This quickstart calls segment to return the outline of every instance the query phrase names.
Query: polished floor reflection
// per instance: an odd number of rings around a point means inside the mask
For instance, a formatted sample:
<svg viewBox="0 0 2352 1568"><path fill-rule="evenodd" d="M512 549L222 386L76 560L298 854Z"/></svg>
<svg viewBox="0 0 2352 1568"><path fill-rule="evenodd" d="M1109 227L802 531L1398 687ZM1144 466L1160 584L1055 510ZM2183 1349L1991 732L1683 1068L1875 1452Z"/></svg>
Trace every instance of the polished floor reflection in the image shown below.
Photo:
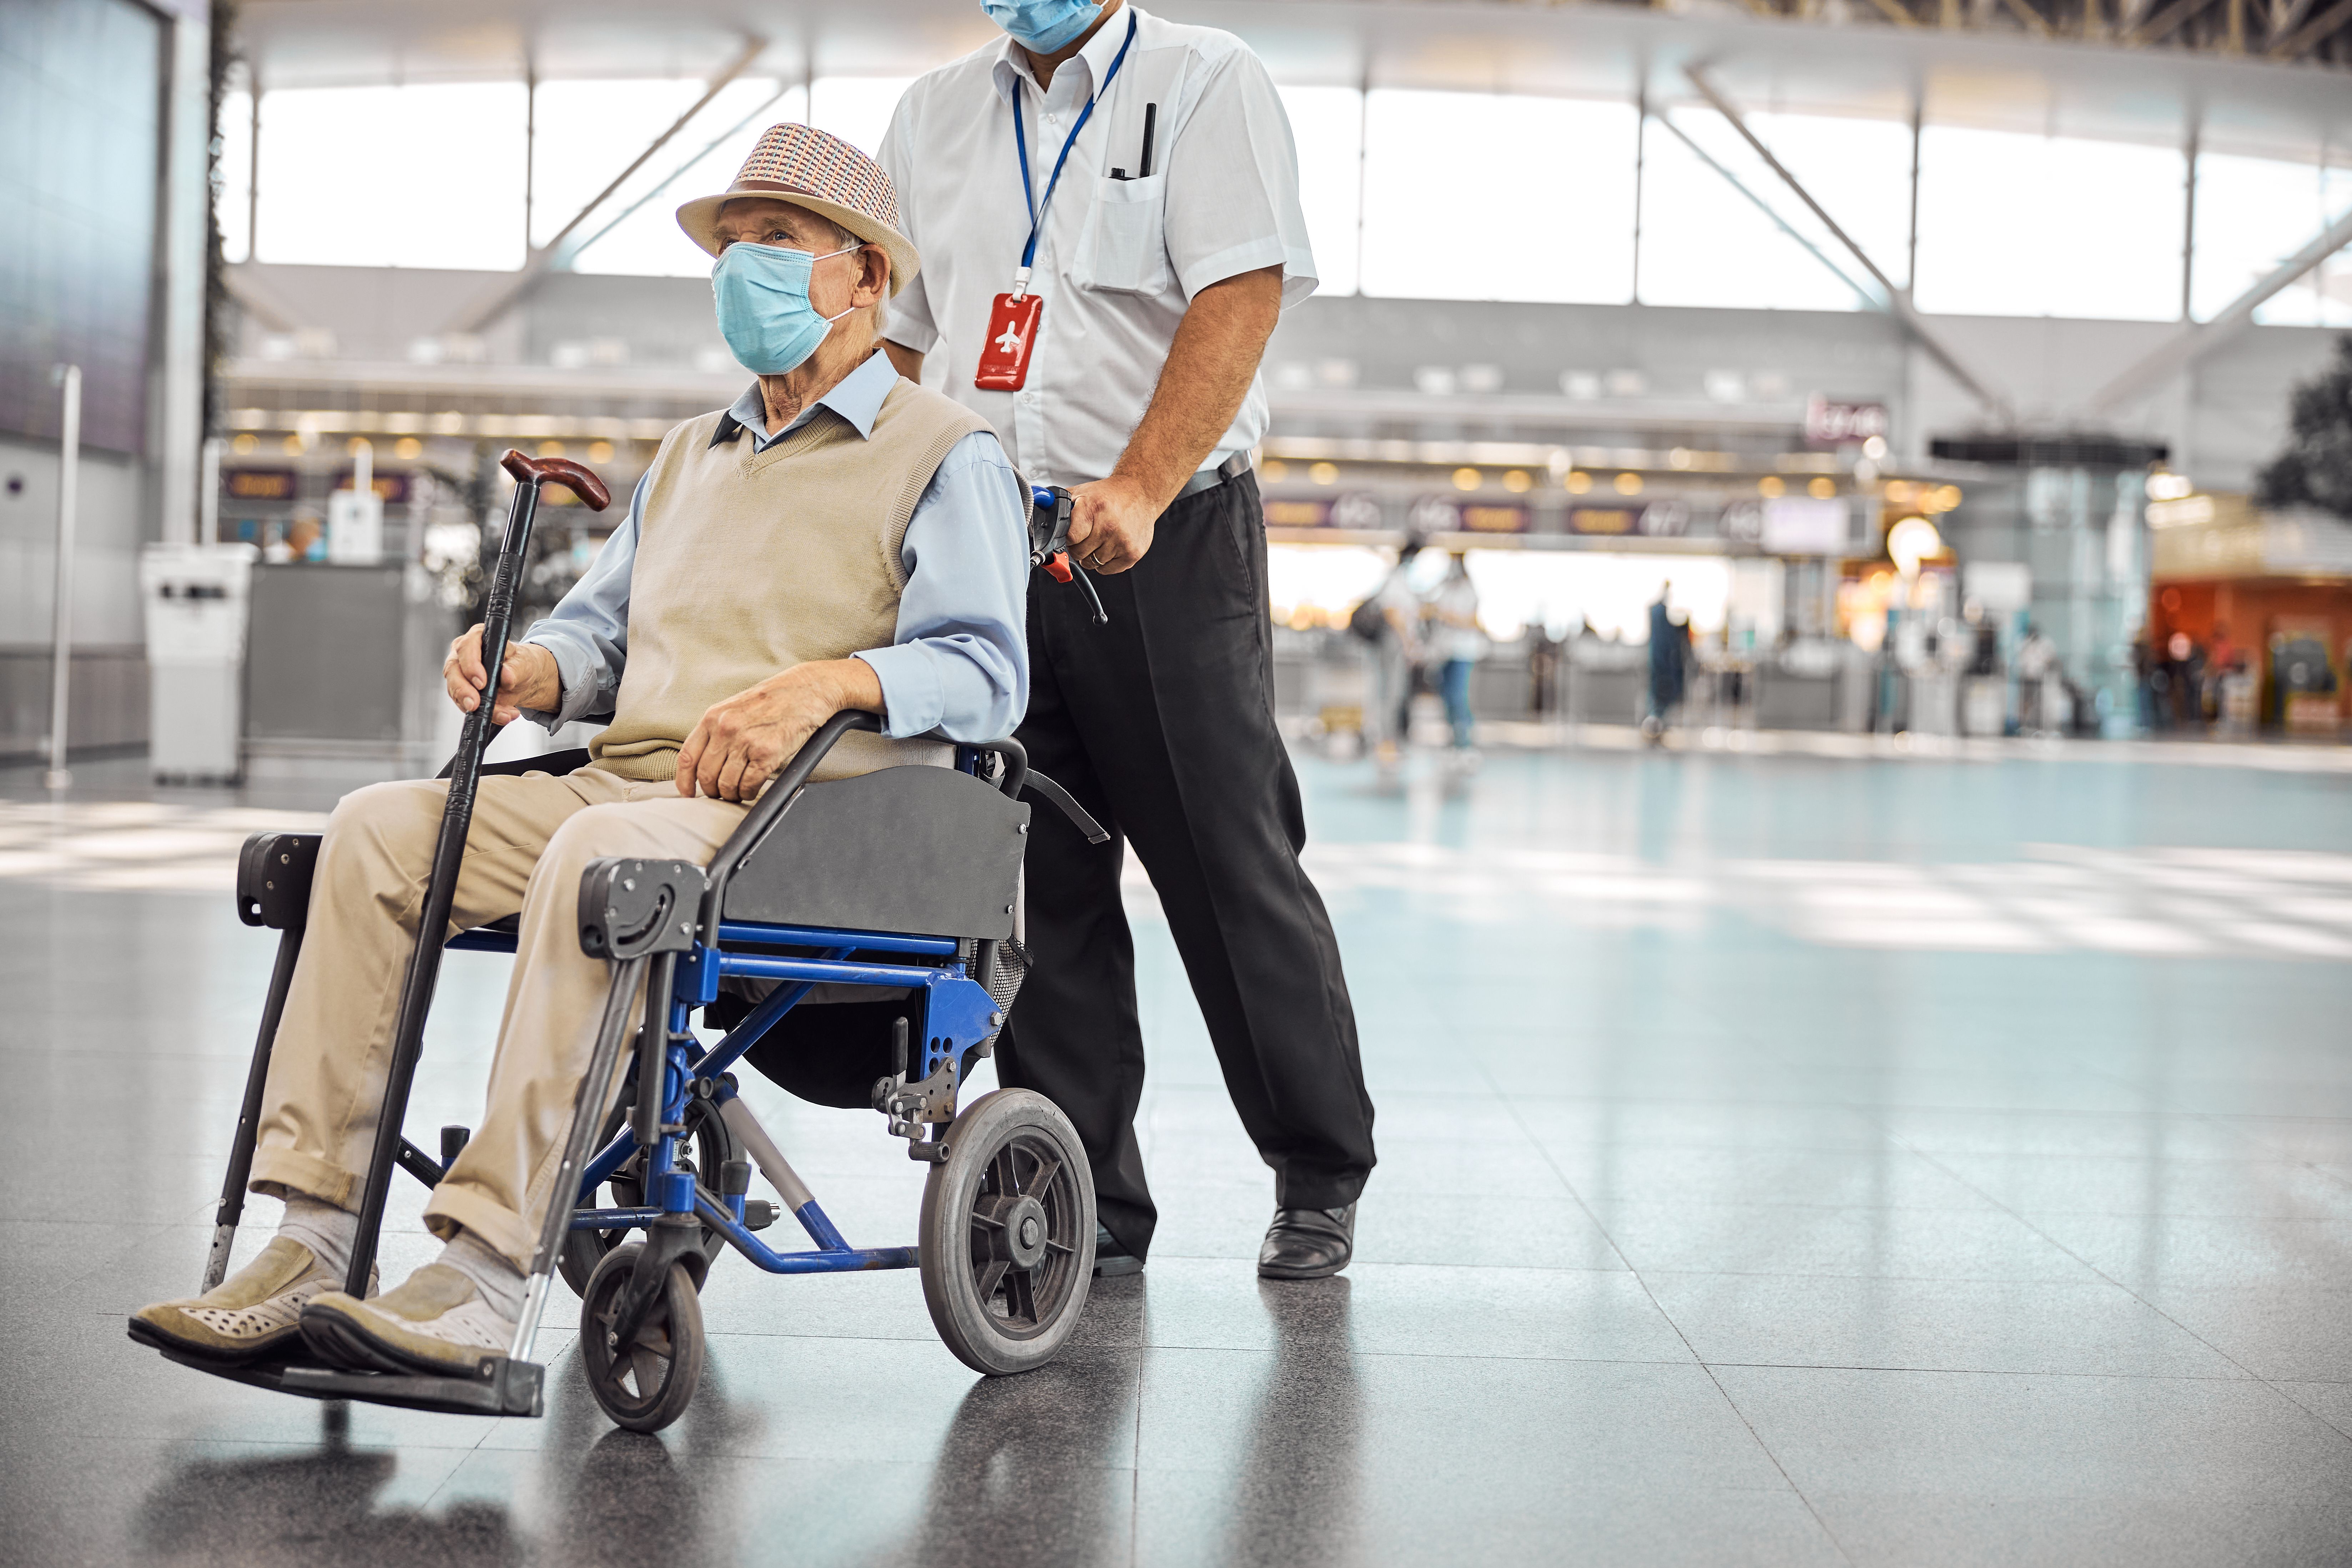
<svg viewBox="0 0 2352 1568"><path fill-rule="evenodd" d="M13 1340L0 1392L0 1562L118 1563L2325 1563L2352 1561L2352 842L2343 773L2077 751L1922 759L1589 750L1496 757L1465 791L1426 771L1400 795L1376 793L1362 772L1302 757L1321 880L1349 959L1382 1151L1349 1276L1312 1285L1261 1285L1249 1265L1271 1190L1231 1110L1146 884L1133 886L1154 1059L1143 1131L1164 1218L1148 1271L1098 1286L1076 1347L1047 1372L985 1384L937 1344L911 1275L776 1280L723 1263L706 1291L710 1371L687 1419L656 1439L614 1432L593 1405L558 1331L547 1418L498 1423L276 1398L169 1366L123 1338L122 1313L194 1281L270 946L229 910L226 858L248 827L324 809L318 787L151 795L133 763L90 767L61 805L0 773L0 1091L18 1115L0 1289ZM922 1181L868 1116L800 1107L770 1090L759 1105L854 1241L906 1239ZM411 1124L473 1120L504 961L458 954L446 970ZM404 1184L384 1247L389 1273L430 1253Z"/></svg>

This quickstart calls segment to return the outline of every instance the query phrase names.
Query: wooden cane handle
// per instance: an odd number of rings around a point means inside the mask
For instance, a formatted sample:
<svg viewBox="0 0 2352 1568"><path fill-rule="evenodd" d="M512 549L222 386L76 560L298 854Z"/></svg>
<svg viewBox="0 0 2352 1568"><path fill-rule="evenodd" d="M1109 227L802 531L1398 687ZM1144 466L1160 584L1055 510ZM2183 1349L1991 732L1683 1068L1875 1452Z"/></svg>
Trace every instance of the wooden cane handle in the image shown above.
<svg viewBox="0 0 2352 1568"><path fill-rule="evenodd" d="M533 458L511 447L503 454L499 466L520 483L557 483L567 489L593 511L603 511L610 503L610 491L595 473L582 465L563 458Z"/></svg>

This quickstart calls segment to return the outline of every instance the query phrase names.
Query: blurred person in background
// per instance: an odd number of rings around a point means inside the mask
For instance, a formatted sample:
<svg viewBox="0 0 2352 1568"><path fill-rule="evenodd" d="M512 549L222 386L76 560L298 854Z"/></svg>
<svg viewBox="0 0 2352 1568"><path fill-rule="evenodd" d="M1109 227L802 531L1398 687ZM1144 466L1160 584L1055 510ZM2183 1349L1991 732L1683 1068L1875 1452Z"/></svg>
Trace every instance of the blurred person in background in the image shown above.
<svg viewBox="0 0 2352 1568"><path fill-rule="evenodd" d="M2206 659L2204 651L2187 632L2177 631L2168 639L2166 670L2174 721L2183 727L2202 725L2204 714L2202 709Z"/></svg>
<svg viewBox="0 0 2352 1568"><path fill-rule="evenodd" d="M1549 717L1559 707L1560 669L1565 658L1566 647L1563 641L1551 634L1540 605L1528 629L1528 657L1529 703L1532 715L1539 721Z"/></svg>
<svg viewBox="0 0 2352 1568"><path fill-rule="evenodd" d="M1091 846L1054 812L1040 816L1027 852L1026 930L1034 962L998 1050L1003 1080L1051 1097L1075 1123L1095 1171L1104 1273L1140 1268L1158 1218L1134 1126L1146 1067L1120 869L1129 843L1148 868L1244 1129L1276 1177L1276 1210L1259 1252L1261 1278L1302 1280L1338 1272L1351 1258L1355 1205L1375 1159L1355 1021L1330 919L1297 858L1306 837L1301 794L1276 721L1264 519L1249 454L1265 432L1269 407L1256 373L1279 312L1317 286L1290 123L1265 66L1233 34L1163 20L1123 0L982 0L1005 37L917 80L899 100L880 152L926 265L892 304L885 338L902 374L915 379L936 349L940 389L991 422L1027 477L1072 489L1071 558L1097 574L1108 624L1094 626L1085 595L1043 586L1028 599L1034 693L1019 735L1035 766L1064 784L1113 837Z"/></svg>
<svg viewBox="0 0 2352 1568"><path fill-rule="evenodd" d="M2029 621L2016 656L2019 692L2020 730L2028 734L2042 733L2051 729L2048 701L2048 683L2056 668L2056 647L2037 625Z"/></svg>
<svg viewBox="0 0 2352 1568"><path fill-rule="evenodd" d="M1674 616L1669 607L1671 581L1662 582L1658 597L1648 608L1648 705L1642 725L1642 734L1654 745L1663 745L1671 712L1683 701L1690 655L1688 619Z"/></svg>
<svg viewBox="0 0 2352 1568"><path fill-rule="evenodd" d="M1413 690L1412 672L1422 655L1420 601L1410 582L1410 570L1423 546L1419 537L1409 537L1380 586L1360 605L1350 617L1350 630L1365 643L1368 671L1367 697L1363 711L1364 740L1381 782L1392 782L1400 772Z"/></svg>
<svg viewBox="0 0 2352 1568"><path fill-rule="evenodd" d="M1476 664L1489 649L1478 619L1478 593L1466 570L1466 555L1459 550L1449 552L1447 573L1430 595L1426 606L1431 642L1454 752L1466 757L1472 752L1474 721L1470 696L1471 679Z"/></svg>

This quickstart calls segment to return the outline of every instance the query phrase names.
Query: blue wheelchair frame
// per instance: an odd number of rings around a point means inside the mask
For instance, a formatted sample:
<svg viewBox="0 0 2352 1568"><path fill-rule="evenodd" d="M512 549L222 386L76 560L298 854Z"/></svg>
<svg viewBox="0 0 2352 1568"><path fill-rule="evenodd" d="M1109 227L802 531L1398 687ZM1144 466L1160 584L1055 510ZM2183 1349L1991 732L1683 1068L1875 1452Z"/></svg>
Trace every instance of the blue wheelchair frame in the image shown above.
<svg viewBox="0 0 2352 1568"><path fill-rule="evenodd" d="M908 1062L897 1064L901 1079L924 1080L992 1037L1003 1021L985 988L970 977L961 942L953 939L721 920L715 944L698 940L672 966L660 1114L661 1134L653 1142L643 1173L643 1190L652 1202L634 1207L593 1207L595 1192L643 1148L633 1126L625 1126L581 1173L570 1229L603 1231L648 1227L665 1215L694 1216L759 1268L774 1274L806 1274L911 1268L919 1262L917 1247L852 1247L780 1155L756 1161L782 1195L816 1250L779 1253L746 1226L744 1194L714 1194L678 1164L679 1131L697 1086L719 1108L740 1098L735 1085L722 1077L819 984L842 984L924 992L926 1031ZM722 977L782 982L717 1044L702 1051L688 1028L690 1012L717 1000ZM518 941L511 932L485 929L460 933L446 949L513 954ZM776 956L752 948L816 949L821 957ZM976 773L978 752L964 747L960 771ZM929 963L882 961L874 953Z"/></svg>

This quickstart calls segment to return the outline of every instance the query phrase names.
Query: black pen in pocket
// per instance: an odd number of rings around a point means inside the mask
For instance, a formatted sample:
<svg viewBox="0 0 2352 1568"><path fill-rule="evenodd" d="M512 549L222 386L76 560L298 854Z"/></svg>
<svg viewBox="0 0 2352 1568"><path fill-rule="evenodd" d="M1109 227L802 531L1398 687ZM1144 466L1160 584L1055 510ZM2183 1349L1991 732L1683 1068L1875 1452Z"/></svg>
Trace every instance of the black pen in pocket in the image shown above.
<svg viewBox="0 0 2352 1568"><path fill-rule="evenodd" d="M1150 176L1156 122L1157 102L1148 102L1145 109L1139 168L1135 178L1141 179Z"/></svg>

